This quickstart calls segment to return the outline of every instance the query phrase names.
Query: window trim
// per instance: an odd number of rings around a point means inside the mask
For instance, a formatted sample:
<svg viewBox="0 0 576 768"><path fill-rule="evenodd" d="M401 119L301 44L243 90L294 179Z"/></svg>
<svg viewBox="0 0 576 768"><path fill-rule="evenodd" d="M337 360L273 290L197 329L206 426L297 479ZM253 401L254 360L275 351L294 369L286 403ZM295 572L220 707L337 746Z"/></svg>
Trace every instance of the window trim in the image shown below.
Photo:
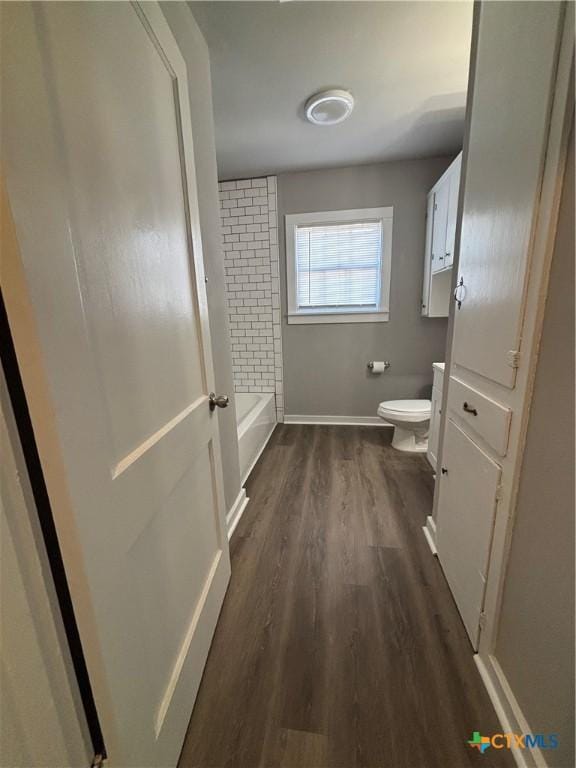
<svg viewBox="0 0 576 768"><path fill-rule="evenodd" d="M287 282L287 324L371 323L389 321L389 313L393 218L393 206L387 207L326 211L308 213L290 214L285 216L286 269ZM382 225L382 243L380 287L380 301L377 309L359 310L343 310L339 308L334 310L302 309L297 307L295 232L297 226L318 224L354 222L379 219Z"/></svg>

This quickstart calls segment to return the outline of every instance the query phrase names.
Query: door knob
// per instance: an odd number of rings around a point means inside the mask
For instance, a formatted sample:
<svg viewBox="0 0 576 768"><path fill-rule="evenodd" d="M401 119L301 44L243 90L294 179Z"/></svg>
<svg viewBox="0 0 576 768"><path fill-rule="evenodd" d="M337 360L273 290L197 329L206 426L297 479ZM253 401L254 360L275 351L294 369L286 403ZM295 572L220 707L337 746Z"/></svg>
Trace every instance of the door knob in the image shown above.
<svg viewBox="0 0 576 768"><path fill-rule="evenodd" d="M212 392L209 395L209 405L210 411L214 411L216 407L222 408L226 408L229 403L229 397L225 395L217 395Z"/></svg>
<svg viewBox="0 0 576 768"><path fill-rule="evenodd" d="M464 284L464 280L461 276L460 279L454 291L454 299L457 305L457 309L461 309L462 303L466 296L466 287Z"/></svg>

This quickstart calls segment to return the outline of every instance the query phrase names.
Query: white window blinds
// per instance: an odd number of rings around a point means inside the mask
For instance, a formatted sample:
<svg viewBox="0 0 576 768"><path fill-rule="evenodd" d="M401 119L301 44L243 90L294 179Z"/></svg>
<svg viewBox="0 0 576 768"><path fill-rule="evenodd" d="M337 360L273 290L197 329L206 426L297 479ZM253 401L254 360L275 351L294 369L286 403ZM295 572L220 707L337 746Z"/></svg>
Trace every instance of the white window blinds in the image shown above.
<svg viewBox="0 0 576 768"><path fill-rule="evenodd" d="M382 266L382 220L370 221L355 221L302 225L295 226L295 237L296 296L298 309L327 310L340 307L345 311L378 309L380 301Z"/></svg>

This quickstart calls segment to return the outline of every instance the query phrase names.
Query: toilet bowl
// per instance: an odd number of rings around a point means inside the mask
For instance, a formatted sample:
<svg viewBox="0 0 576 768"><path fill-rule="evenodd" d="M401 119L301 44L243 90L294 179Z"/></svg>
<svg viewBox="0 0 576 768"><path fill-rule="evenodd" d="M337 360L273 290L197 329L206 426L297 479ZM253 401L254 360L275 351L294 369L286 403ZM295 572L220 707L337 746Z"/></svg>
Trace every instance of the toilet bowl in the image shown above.
<svg viewBox="0 0 576 768"><path fill-rule="evenodd" d="M387 401L380 403L376 414L394 427L392 446L400 451L422 453L427 451L429 429L431 413L431 401L426 399L415 399L411 400L401 400Z"/></svg>

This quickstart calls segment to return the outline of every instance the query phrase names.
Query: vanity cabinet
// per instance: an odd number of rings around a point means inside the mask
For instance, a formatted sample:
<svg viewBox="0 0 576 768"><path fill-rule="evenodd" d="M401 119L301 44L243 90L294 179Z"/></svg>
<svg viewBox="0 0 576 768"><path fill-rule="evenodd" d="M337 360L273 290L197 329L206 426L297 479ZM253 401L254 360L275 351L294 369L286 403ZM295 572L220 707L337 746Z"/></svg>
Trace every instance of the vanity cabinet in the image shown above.
<svg viewBox="0 0 576 768"><path fill-rule="evenodd" d="M454 256L458 199L461 171L462 154L461 152L430 191L428 195L423 289L421 310L423 316L434 317L448 317L451 294L451 272Z"/></svg>

